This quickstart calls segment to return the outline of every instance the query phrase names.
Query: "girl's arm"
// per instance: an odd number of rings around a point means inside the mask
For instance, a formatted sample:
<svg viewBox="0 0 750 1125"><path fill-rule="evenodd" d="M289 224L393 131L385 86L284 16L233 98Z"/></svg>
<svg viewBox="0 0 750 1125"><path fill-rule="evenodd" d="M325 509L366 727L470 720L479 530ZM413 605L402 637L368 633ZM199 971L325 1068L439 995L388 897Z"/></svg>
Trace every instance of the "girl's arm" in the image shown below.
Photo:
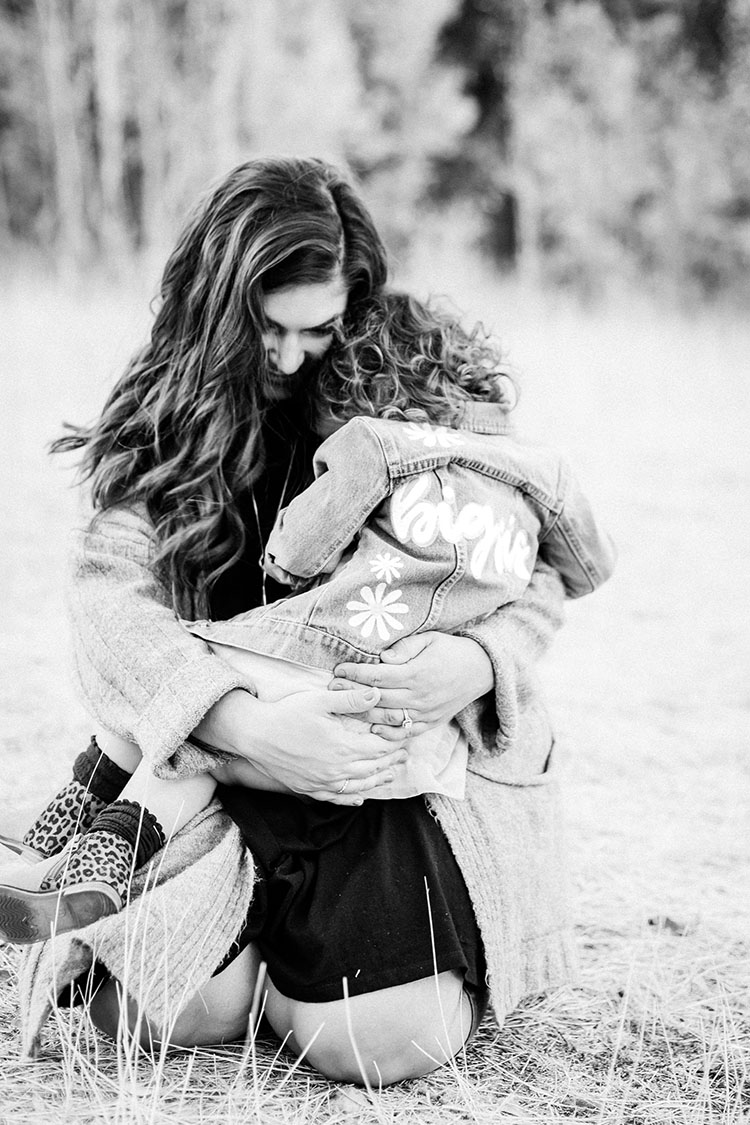
<svg viewBox="0 0 750 1125"><path fill-rule="evenodd" d="M616 559L616 549L610 536L598 523L588 501L566 462L561 462L559 484L560 510L551 520L540 541L539 552L542 558L561 575L567 597L576 598L594 591L612 575Z"/></svg>
<svg viewBox="0 0 750 1125"><path fill-rule="evenodd" d="M389 493L390 483L386 461L376 434L363 418L356 417L318 447L314 460L315 480L281 512L269 539L266 552L267 570L275 577L284 572L302 578L312 578L332 571L343 550L350 544L372 512Z"/></svg>

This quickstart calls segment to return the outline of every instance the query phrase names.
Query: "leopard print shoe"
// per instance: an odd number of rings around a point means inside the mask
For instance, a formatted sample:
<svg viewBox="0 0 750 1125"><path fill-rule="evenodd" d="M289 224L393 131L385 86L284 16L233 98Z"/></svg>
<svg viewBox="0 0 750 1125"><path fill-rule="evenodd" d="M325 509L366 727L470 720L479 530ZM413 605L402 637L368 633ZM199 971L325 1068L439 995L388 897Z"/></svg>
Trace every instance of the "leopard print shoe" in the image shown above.
<svg viewBox="0 0 750 1125"><path fill-rule="evenodd" d="M117 801L103 812L89 831L72 839L59 857L42 862L38 882L32 866L20 864L24 874L18 876L18 885L0 885L0 940L22 945L43 941L54 935L78 929L119 911L128 900L133 872L147 863L165 843L164 832L155 817L146 809L131 801Z"/></svg>
<svg viewBox="0 0 750 1125"><path fill-rule="evenodd" d="M77 886L106 885L115 891L121 903L126 899L134 869L134 847L120 835L113 832L97 829L80 836L63 854L58 862L41 881L40 890L70 889Z"/></svg>
<svg viewBox="0 0 750 1125"><path fill-rule="evenodd" d="M82 928L119 911L122 905L118 893L106 884L92 883L63 889L44 891L32 891L10 886L0 886L0 940L11 944L28 945L47 940L55 935Z"/></svg>
<svg viewBox="0 0 750 1125"><path fill-rule="evenodd" d="M73 762L73 777L56 795L25 834L22 844L46 857L58 854L75 835L88 830L101 812L119 797L130 776L101 750L93 735L88 746Z"/></svg>
<svg viewBox="0 0 750 1125"><path fill-rule="evenodd" d="M49 856L59 853L74 836L90 827L97 815L107 807L107 802L99 798L74 778L58 792L52 802L42 812L23 838L23 845L45 856Z"/></svg>
<svg viewBox="0 0 750 1125"><path fill-rule="evenodd" d="M96 831L76 837L41 878L37 887L0 885L0 939L12 944L25 945L44 941L55 935L82 928L122 909L132 872L133 849L126 840L112 833Z"/></svg>

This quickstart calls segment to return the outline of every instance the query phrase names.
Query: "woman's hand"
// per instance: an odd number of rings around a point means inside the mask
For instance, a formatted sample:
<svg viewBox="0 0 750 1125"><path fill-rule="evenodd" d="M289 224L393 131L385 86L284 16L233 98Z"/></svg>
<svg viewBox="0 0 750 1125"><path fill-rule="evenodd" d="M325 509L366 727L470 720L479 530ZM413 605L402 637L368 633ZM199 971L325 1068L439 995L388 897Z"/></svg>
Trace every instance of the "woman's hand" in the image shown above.
<svg viewBox="0 0 750 1125"><path fill-rule="evenodd" d="M343 663L335 668L331 689L340 690L366 685L377 687L380 693L379 703L363 716L372 724L372 732L389 741L403 743L405 732L416 735L450 720L467 705L493 689L494 681L491 662L484 649L472 639L436 632L425 632L402 639L381 653L381 663ZM404 729L405 711L413 725Z"/></svg>
<svg viewBox="0 0 750 1125"><path fill-rule="evenodd" d="M299 692L275 702L264 702L243 691L232 691L215 704L194 732L199 738L250 762L253 770L235 769L234 775L253 788L284 790L341 805L359 805L371 789L387 785L393 778L393 765L405 760L404 738L386 740L370 732L362 720L366 712L379 702L378 690L357 688L334 694L324 690ZM255 770L273 782L267 785L258 784Z"/></svg>

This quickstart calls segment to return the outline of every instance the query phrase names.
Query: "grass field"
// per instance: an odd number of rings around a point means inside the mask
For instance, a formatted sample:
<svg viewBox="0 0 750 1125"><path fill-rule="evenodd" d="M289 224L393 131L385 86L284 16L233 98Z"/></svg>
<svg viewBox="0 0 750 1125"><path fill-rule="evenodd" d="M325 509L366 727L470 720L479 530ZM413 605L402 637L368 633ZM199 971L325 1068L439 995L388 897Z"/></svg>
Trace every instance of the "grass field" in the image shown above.
<svg viewBox="0 0 750 1125"><path fill-rule="evenodd" d="M0 1122L336 1122L352 1117L380 1122L553 1122L575 1120L628 1125L750 1122L750 762L750 612L750 326L717 310L689 314L655 309L636 297L594 312L482 282L468 272L443 286L502 333L525 376L520 420L526 432L565 449L620 545L618 574L593 598L575 604L542 672L568 759L565 786L582 973L574 985L523 1006L500 1030L488 1021L462 1061L428 1079L388 1089L371 1104L359 1093L330 1086L303 1065L293 1071L269 1040L244 1049L177 1053L153 1065L93 1039L79 1020L49 1028L41 1060L18 1063L13 952L0 950ZM96 413L108 386L148 323L145 298L103 291L71 292L29 285L4 294L2 402L2 635L0 831L20 829L66 773L89 728L69 682L64 603L65 537L77 514L70 473L43 452L63 418L85 420Z"/></svg>

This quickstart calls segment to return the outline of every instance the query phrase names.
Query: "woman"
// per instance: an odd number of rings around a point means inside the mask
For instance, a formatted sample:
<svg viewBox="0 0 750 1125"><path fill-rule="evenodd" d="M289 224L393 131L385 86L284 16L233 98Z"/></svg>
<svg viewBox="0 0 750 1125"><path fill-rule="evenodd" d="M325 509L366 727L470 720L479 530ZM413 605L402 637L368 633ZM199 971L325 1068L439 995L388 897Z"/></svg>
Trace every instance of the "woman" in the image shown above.
<svg viewBox="0 0 750 1125"><path fill-rule="evenodd" d="M109 756L90 753L75 775L82 808L103 774L103 805L127 776L129 763L116 760L118 739L132 739L163 779L207 770L225 750L229 780L220 800L243 835L217 810L175 837L166 851L143 931L145 959L161 967L147 987L120 960L124 934L142 925L137 905L91 929L90 949L124 987L131 1024L145 1040L190 1045L235 1038L245 1032L263 956L267 964L264 1011L275 1032L329 1078L387 1083L428 1072L458 1051L476 1027L489 997L499 1019L522 997L565 977L571 957L560 874L556 792L551 780L552 733L530 667L558 623L562 584L552 570L538 565L524 598L456 635L424 633L391 646L376 665L340 664L331 691L305 691L277 703L263 703L244 690L242 679L183 628L177 617L224 619L285 592L263 580L258 561L279 508L308 482L314 440L307 425L306 394L325 358L386 282L386 257L370 217L349 183L334 169L316 160L262 160L237 168L208 196L190 221L164 271L162 302L149 343L130 365L94 427L61 444L82 448L98 514L81 540L72 601L79 678L94 715L115 738ZM438 797L359 803L408 752L408 736L457 717L471 748L465 802ZM42 981L56 977L56 989L84 965L61 937L28 955L22 986L30 1040L43 1019ZM91 999L92 1019L114 1033L120 1017L120 985L110 978ZM191 946L190 972L162 967L174 944ZM289 794L242 786L262 773ZM37 847L59 807L26 842ZM362 715L361 730L337 720L344 713ZM211 897L213 926L201 923Z"/></svg>

